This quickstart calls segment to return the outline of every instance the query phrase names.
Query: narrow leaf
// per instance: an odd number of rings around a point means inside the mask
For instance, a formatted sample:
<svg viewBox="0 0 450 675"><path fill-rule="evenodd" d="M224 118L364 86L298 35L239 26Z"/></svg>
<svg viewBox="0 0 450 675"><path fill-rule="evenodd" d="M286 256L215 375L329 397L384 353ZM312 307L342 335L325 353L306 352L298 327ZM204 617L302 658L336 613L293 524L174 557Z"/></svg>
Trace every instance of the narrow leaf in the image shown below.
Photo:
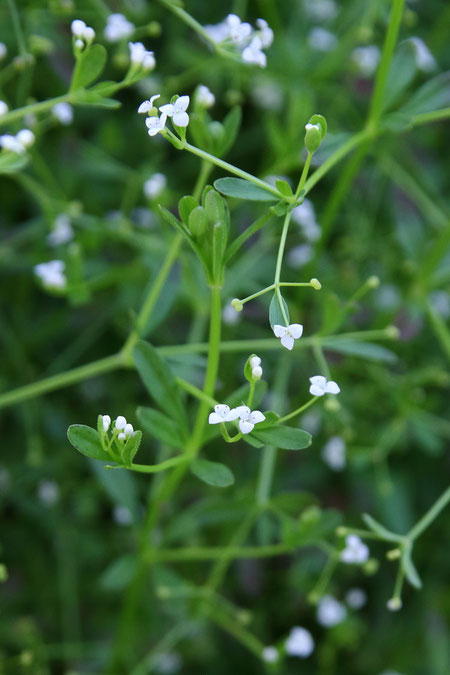
<svg viewBox="0 0 450 675"><path fill-rule="evenodd" d="M241 108L235 105L223 120L224 134L223 139L218 154L219 157L224 156L229 150L235 142L241 124L242 116Z"/></svg>
<svg viewBox="0 0 450 675"><path fill-rule="evenodd" d="M367 526L385 540L395 542L399 541L400 537L394 533L390 531L368 514L362 514L362 517Z"/></svg>
<svg viewBox="0 0 450 675"><path fill-rule="evenodd" d="M405 550L402 556L401 561L402 566L406 576L408 580L412 586L418 589L422 589L422 582L414 564L411 557L411 550Z"/></svg>
<svg viewBox="0 0 450 675"><path fill-rule="evenodd" d="M195 475L202 481L214 487L227 487L233 484L235 480L233 474L229 468L223 464L202 459L195 459L192 463L190 468L191 472Z"/></svg>
<svg viewBox="0 0 450 675"><path fill-rule="evenodd" d="M135 456L139 448L142 438L142 432L139 430L134 432L133 436L128 438L122 452L122 457L125 465L130 466L133 462Z"/></svg>
<svg viewBox="0 0 450 675"><path fill-rule="evenodd" d="M249 201L268 201L272 202L277 201L277 196L272 193L249 181L243 179L230 177L226 177L215 180L214 186L218 191L227 196Z"/></svg>
<svg viewBox="0 0 450 675"><path fill-rule="evenodd" d="M269 321L273 331L274 325L280 325L284 326L289 325L290 319L288 307L283 297L280 292L280 296L276 293L275 292L270 303L269 312ZM282 311L282 306L284 310L284 315ZM280 298L281 296L281 305L280 302ZM284 316L286 314L286 320Z"/></svg>
<svg viewBox="0 0 450 675"><path fill-rule="evenodd" d="M149 433L157 439L162 442L178 449L182 449L184 442L182 433L178 426L173 420L157 410L146 407L139 407L137 410L137 416L142 427Z"/></svg>
<svg viewBox="0 0 450 675"><path fill-rule="evenodd" d="M303 449L310 446L312 438L309 433L301 429L278 424L271 427L259 429L257 425L252 433L255 438L265 444L280 448L280 449L295 450Z"/></svg>
<svg viewBox="0 0 450 675"><path fill-rule="evenodd" d="M390 350L382 346L375 344L356 340L324 339L321 345L326 349L340 353L388 363L395 363L398 359L396 354Z"/></svg>

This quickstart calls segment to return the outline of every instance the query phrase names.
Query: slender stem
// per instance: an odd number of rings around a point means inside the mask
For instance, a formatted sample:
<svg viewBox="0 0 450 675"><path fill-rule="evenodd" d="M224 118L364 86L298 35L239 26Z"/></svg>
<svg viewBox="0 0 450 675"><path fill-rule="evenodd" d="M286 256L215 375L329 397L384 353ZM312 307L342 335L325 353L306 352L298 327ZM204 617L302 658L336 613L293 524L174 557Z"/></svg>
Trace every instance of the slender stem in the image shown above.
<svg viewBox="0 0 450 675"><path fill-rule="evenodd" d="M274 216L271 210L269 210L254 222L231 243L225 255L224 263L227 263L237 252L249 237L256 233L259 230Z"/></svg>
<svg viewBox="0 0 450 675"><path fill-rule="evenodd" d="M269 286L241 300L240 299L241 304L244 304L258 297L263 295L272 290L275 288L275 284L273 284Z"/></svg>
<svg viewBox="0 0 450 675"><path fill-rule="evenodd" d="M161 549L148 552L145 558L147 562L151 563L158 562L190 562L220 560L224 558L228 560L235 559L274 557L280 555L290 554L294 551L292 547L285 544L271 544L273 545L259 546L235 547L231 548L227 547L195 547L167 549Z"/></svg>
<svg viewBox="0 0 450 675"><path fill-rule="evenodd" d="M310 594L310 598L316 602L322 597L329 583L339 561L338 557L334 552L329 555L328 559L316 584Z"/></svg>
<svg viewBox="0 0 450 675"><path fill-rule="evenodd" d="M257 657L261 657L264 648L264 644L232 617L227 616L224 612L220 611L216 605L210 602L206 602L202 608L204 613L211 619L242 644Z"/></svg>
<svg viewBox="0 0 450 675"><path fill-rule="evenodd" d="M285 422L294 417L295 417L303 412L315 403L319 398L321 398L316 396L311 399L305 404L299 408L285 416L279 419L277 423L280 424Z"/></svg>
<svg viewBox="0 0 450 675"><path fill-rule="evenodd" d="M211 36L197 20L193 18L190 14L180 7L167 0L158 0L163 5L179 18L187 25L191 27L196 32L216 51L217 43L213 40Z"/></svg>
<svg viewBox="0 0 450 675"><path fill-rule="evenodd" d="M176 380L178 385L187 392L196 398L200 400L205 402L209 407L214 407L218 402L218 401L187 381L177 376Z"/></svg>
<svg viewBox="0 0 450 675"><path fill-rule="evenodd" d="M4 115L0 119L0 125L7 124L23 117L26 115L42 112L50 109L59 102L74 102L72 99L70 94L64 94L64 95L43 101L24 106L11 111Z"/></svg>
<svg viewBox="0 0 450 675"><path fill-rule="evenodd" d="M431 302L427 301L425 305L426 310L431 326L447 357L450 361L450 331L446 323L434 308Z"/></svg>
<svg viewBox="0 0 450 675"><path fill-rule="evenodd" d="M200 199L204 185L205 185L208 179L213 167L210 161L203 160L201 163L201 167L192 195L197 201Z"/></svg>
<svg viewBox="0 0 450 675"><path fill-rule="evenodd" d="M291 217L291 213L288 211L285 216L277 257L274 284L276 286L279 284L281 275L281 270L284 251L288 232Z"/></svg>
<svg viewBox="0 0 450 675"><path fill-rule="evenodd" d="M321 370L323 375L328 379L330 379L330 371L326 360L323 351L322 347L318 341L313 346L313 351L318 365Z"/></svg>
<svg viewBox="0 0 450 675"><path fill-rule="evenodd" d="M188 461L187 457L183 455L171 458L165 461L155 465L146 465L134 464L130 466L125 467L126 469L141 473L157 473L168 469Z"/></svg>
<svg viewBox="0 0 450 675"><path fill-rule="evenodd" d="M311 162L312 158L312 155L309 151L304 165L297 188L294 199L296 202L299 197L301 191L304 187L308 175Z"/></svg>
<svg viewBox="0 0 450 675"><path fill-rule="evenodd" d="M416 115L412 118L412 125L416 126L442 120L450 117L450 107L430 112Z"/></svg>
<svg viewBox="0 0 450 675"><path fill-rule="evenodd" d="M258 504L261 505L267 504L269 499L276 459L277 457L277 448L270 446L266 446L263 451L263 455L260 467L260 471L257 488L256 499Z"/></svg>
<svg viewBox="0 0 450 675"><path fill-rule="evenodd" d="M429 526L446 506L450 500L450 485L439 498L411 530L406 537L412 541L418 538Z"/></svg>
<svg viewBox="0 0 450 675"><path fill-rule="evenodd" d="M8 0L13 26L17 41L20 55L24 58L27 54L27 49L24 34L20 22L19 13L17 9L16 4L14 0Z"/></svg>

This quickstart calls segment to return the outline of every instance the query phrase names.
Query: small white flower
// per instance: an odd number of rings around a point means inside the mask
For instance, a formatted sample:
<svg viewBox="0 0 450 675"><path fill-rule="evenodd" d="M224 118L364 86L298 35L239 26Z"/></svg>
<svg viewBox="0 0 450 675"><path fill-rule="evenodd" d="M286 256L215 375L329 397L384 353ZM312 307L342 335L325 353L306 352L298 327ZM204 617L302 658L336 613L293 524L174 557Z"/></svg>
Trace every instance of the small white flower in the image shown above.
<svg viewBox="0 0 450 675"><path fill-rule="evenodd" d="M285 643L285 650L288 655L293 656L297 656L301 658L307 658L314 650L315 644L312 636L310 632L304 628L300 627L293 627Z"/></svg>
<svg viewBox="0 0 450 675"><path fill-rule="evenodd" d="M7 49L6 45L2 42L0 42L0 60L2 60L7 54Z"/></svg>
<svg viewBox="0 0 450 675"><path fill-rule="evenodd" d="M277 338L281 338L281 344L287 349L291 351L294 345L294 341L302 336L303 332L303 326L300 324L290 324L288 327L277 324L273 326L274 333Z"/></svg>
<svg viewBox="0 0 450 675"><path fill-rule="evenodd" d="M154 103L153 103L156 99L160 97L159 93L158 95L154 95L148 100L144 100L140 105L138 108L138 113L142 114L145 113L150 113L154 107Z"/></svg>
<svg viewBox="0 0 450 675"><path fill-rule="evenodd" d="M340 560L345 563L350 564L362 564L366 562L369 557L369 549L357 535L350 534L346 538L346 545L340 554Z"/></svg>
<svg viewBox="0 0 450 675"><path fill-rule="evenodd" d="M337 46L338 42L336 36L329 31L319 27L313 27L308 36L308 42L311 47L316 50L326 52L331 51Z"/></svg>
<svg viewBox="0 0 450 675"><path fill-rule="evenodd" d="M256 35L251 41L249 45L242 51L242 59L244 62L257 65L263 68L266 67L267 60L266 56L262 50L262 43L261 39Z"/></svg>
<svg viewBox="0 0 450 675"><path fill-rule="evenodd" d="M124 432L126 437L130 437L134 435L134 430L132 424L128 423L125 425Z"/></svg>
<svg viewBox="0 0 450 675"><path fill-rule="evenodd" d="M325 627L332 627L342 622L347 617L347 611L344 605L338 601L333 597L329 595L325 595L320 599L317 609L317 619L320 624Z"/></svg>
<svg viewBox="0 0 450 675"><path fill-rule="evenodd" d="M146 50L145 46L140 42L135 43L129 42L130 55L130 59L133 64L142 66L145 70L151 70L155 68L156 62L154 55L154 52Z"/></svg>
<svg viewBox="0 0 450 675"><path fill-rule="evenodd" d="M148 129L148 135L153 136L160 132L164 129L167 118L167 114L162 114L161 117L155 116L148 117L145 122Z"/></svg>
<svg viewBox="0 0 450 675"><path fill-rule="evenodd" d="M0 117L1 117L7 114L9 110L9 108L6 102L2 100L0 100Z"/></svg>
<svg viewBox="0 0 450 675"><path fill-rule="evenodd" d="M38 498L44 505L49 507L54 505L59 499L60 495L60 490L58 485L55 481L49 480L41 480L38 486Z"/></svg>
<svg viewBox="0 0 450 675"><path fill-rule="evenodd" d="M77 49L82 49L84 46L84 44L83 40L79 39L78 38L75 42L75 45Z"/></svg>
<svg viewBox="0 0 450 675"><path fill-rule="evenodd" d="M91 43L95 38L95 32L93 28L88 26L84 29L82 37L87 43Z"/></svg>
<svg viewBox="0 0 450 675"><path fill-rule="evenodd" d="M229 14L225 20L226 25L228 28L228 36L233 43L237 44L241 43L250 37L252 33L252 28L250 24L241 22L241 19L237 15L233 14Z"/></svg>
<svg viewBox="0 0 450 675"><path fill-rule="evenodd" d="M73 120L73 107L69 103L65 102L61 102L52 107L51 111L54 116L61 124L66 125L70 125Z"/></svg>
<svg viewBox="0 0 450 675"><path fill-rule="evenodd" d="M199 106L206 108L210 108L214 105L215 101L215 97L208 87L204 85L199 85L196 90L196 101Z"/></svg>
<svg viewBox="0 0 450 675"><path fill-rule="evenodd" d="M22 129L17 133L16 138L19 143L21 143L24 148L29 148L34 144L35 140L35 135L31 130L27 129Z"/></svg>
<svg viewBox="0 0 450 675"><path fill-rule="evenodd" d="M307 13L314 19L319 20L325 20L334 18L337 14L338 10L333 0L304 0L304 8Z"/></svg>
<svg viewBox="0 0 450 675"><path fill-rule="evenodd" d="M82 38L84 34L84 32L87 26L86 25L84 21L77 19L72 21L71 25L71 29L72 33L75 37Z"/></svg>
<svg viewBox="0 0 450 675"><path fill-rule="evenodd" d="M215 412L210 413L208 420L209 424L217 424L236 420L239 416L237 409L230 409L229 405L223 404L219 404L214 407Z"/></svg>
<svg viewBox="0 0 450 675"><path fill-rule="evenodd" d="M5 134L0 136L0 146L6 150L8 150L17 154L25 154L25 148L22 143L18 141L17 137L10 134Z"/></svg>
<svg viewBox="0 0 450 675"><path fill-rule="evenodd" d="M133 516L131 510L125 506L120 505L114 507L113 512L113 518L116 523L122 526L127 526L132 524L133 520Z"/></svg>
<svg viewBox="0 0 450 675"><path fill-rule="evenodd" d="M255 355L250 360L250 365L252 369L256 367L261 365L261 358Z"/></svg>
<svg viewBox="0 0 450 675"><path fill-rule="evenodd" d="M222 313L222 318L225 324L230 325L234 325L239 321L240 317L239 313L235 310L230 301L224 307Z"/></svg>
<svg viewBox="0 0 450 675"><path fill-rule="evenodd" d="M290 266L296 269L300 268L307 264L314 256L314 250L312 246L308 244L302 244L291 249L287 255L287 259Z"/></svg>
<svg viewBox="0 0 450 675"><path fill-rule="evenodd" d="M340 389L336 382L332 381L327 381L326 377L322 376L314 376L310 378L311 385L309 390L312 395L317 396L322 396L327 393L330 394L338 394L340 391Z"/></svg>
<svg viewBox="0 0 450 675"><path fill-rule="evenodd" d="M45 288L53 289L61 289L65 288L67 281L65 274L65 263L61 260L54 260L48 262L39 264L34 267L34 272L41 281Z"/></svg>
<svg viewBox="0 0 450 675"><path fill-rule="evenodd" d="M149 199L153 199L160 195L166 186L167 182L167 179L165 175L161 173L154 173L150 178L145 181L143 188L145 196Z"/></svg>
<svg viewBox="0 0 450 675"><path fill-rule="evenodd" d="M256 24L259 30L259 36L261 40L262 46L264 48L270 47L273 41L274 34L272 29L269 27L268 22L260 18L256 20Z"/></svg>
<svg viewBox="0 0 450 675"><path fill-rule="evenodd" d="M205 25L204 29L209 35L212 40L217 43L223 42L229 35L229 28L225 21L219 23L214 25Z"/></svg>
<svg viewBox="0 0 450 675"><path fill-rule="evenodd" d="M189 123L189 116L186 112L190 100L189 96L185 95L177 98L173 104L167 104L160 106L159 110L165 115L172 118L173 123L177 126L182 127L187 127Z"/></svg>
<svg viewBox="0 0 450 675"><path fill-rule="evenodd" d="M419 69L425 72L429 72L435 69L437 64L432 54L426 44L419 37L413 37L408 39L413 45L415 49L416 60L416 64Z"/></svg>
<svg viewBox="0 0 450 675"><path fill-rule="evenodd" d="M258 411L260 410L251 411L248 406L239 406L233 411L237 413L240 419L239 423L239 427L242 434L247 434L251 432L254 428L255 424L262 422L266 419L262 412Z"/></svg>
<svg viewBox="0 0 450 675"><path fill-rule="evenodd" d="M279 658L279 654L277 649L273 646L266 646L262 651L261 655L263 660L264 661L268 663L273 663L277 662Z"/></svg>
<svg viewBox="0 0 450 675"><path fill-rule="evenodd" d="M330 468L336 471L340 471L344 469L346 465L346 445L344 440L338 436L333 436L328 441L323 448L321 454L324 461Z"/></svg>
<svg viewBox="0 0 450 675"><path fill-rule="evenodd" d="M123 14L119 13L112 13L108 17L104 32L105 39L109 42L116 42L129 37L134 32L135 28L134 24L127 20Z"/></svg>
<svg viewBox="0 0 450 675"><path fill-rule="evenodd" d="M127 423L126 418L123 416L118 416L115 421L115 428L119 430L123 430L125 427Z"/></svg>
<svg viewBox="0 0 450 675"><path fill-rule="evenodd" d="M108 415L102 415L102 424L104 432L107 432L110 426L111 422L111 417Z"/></svg>
<svg viewBox="0 0 450 675"><path fill-rule="evenodd" d="M379 48L375 45L369 45L367 46L355 48L352 53L352 60L357 67L359 71L363 76L368 77L374 73L378 65L381 56Z"/></svg>
<svg viewBox="0 0 450 675"><path fill-rule="evenodd" d="M320 226L317 223L315 211L313 203L308 199L304 199L303 202L292 210L292 220L302 227L302 232L307 240L312 242L316 241L320 238L321 234Z"/></svg>
<svg viewBox="0 0 450 675"><path fill-rule="evenodd" d="M362 589L358 588L350 588L345 597L345 601L350 608L357 610L361 609L367 602L367 596L366 592Z"/></svg>
<svg viewBox="0 0 450 675"><path fill-rule="evenodd" d="M74 231L70 223L70 220L67 214L59 214L55 220L53 230L47 235L47 242L52 248L67 243L73 239Z"/></svg>
<svg viewBox="0 0 450 675"><path fill-rule="evenodd" d="M255 379L259 379L262 377L263 371L261 367L262 366L254 366L256 367L252 368L252 375Z"/></svg>

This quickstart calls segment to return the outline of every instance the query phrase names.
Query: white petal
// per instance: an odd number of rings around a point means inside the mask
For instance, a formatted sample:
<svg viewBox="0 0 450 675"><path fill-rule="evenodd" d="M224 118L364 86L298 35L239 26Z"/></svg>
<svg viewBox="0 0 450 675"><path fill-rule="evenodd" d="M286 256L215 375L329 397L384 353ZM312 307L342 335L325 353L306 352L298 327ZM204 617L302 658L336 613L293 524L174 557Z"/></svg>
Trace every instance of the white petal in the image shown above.
<svg viewBox="0 0 450 675"><path fill-rule="evenodd" d="M238 409L231 409L227 414L224 419L228 422L229 421L233 421L239 418L239 414L237 410Z"/></svg>
<svg viewBox="0 0 450 675"><path fill-rule="evenodd" d="M266 419L263 413L258 410L251 412L249 420L254 424L260 423Z"/></svg>
<svg viewBox="0 0 450 675"><path fill-rule="evenodd" d="M251 412L249 407L247 406L239 406L235 408L235 410L240 418L241 418L241 420L247 419Z"/></svg>
<svg viewBox="0 0 450 675"><path fill-rule="evenodd" d="M218 424L223 422L224 420L221 416L214 412L212 412L211 414L210 412L209 418L208 420L209 424Z"/></svg>
<svg viewBox="0 0 450 675"><path fill-rule="evenodd" d="M134 435L133 434L134 430L132 424L128 423L127 423L124 429L124 433L128 436Z"/></svg>
<svg viewBox="0 0 450 675"><path fill-rule="evenodd" d="M326 393L335 394L336 394L340 393L340 389L337 383L333 381L329 381L326 386Z"/></svg>
<svg viewBox="0 0 450 675"><path fill-rule="evenodd" d="M224 418L230 411L230 409L228 405L224 404L217 404L214 409L217 414L221 417Z"/></svg>
<svg viewBox="0 0 450 675"><path fill-rule="evenodd" d="M309 390L310 393L315 396L323 396L325 393L324 389L317 385L311 385L310 389Z"/></svg>
<svg viewBox="0 0 450 675"><path fill-rule="evenodd" d="M323 376L314 376L310 378L309 377L311 384L319 386L319 387L325 391L326 383L326 378Z"/></svg>
<svg viewBox="0 0 450 675"><path fill-rule="evenodd" d="M286 336L287 329L286 327L276 324L273 327L273 329L274 333L277 338L282 338L285 334Z"/></svg>
<svg viewBox="0 0 450 675"><path fill-rule="evenodd" d="M164 105L159 107L159 110L163 113L170 117L174 114L174 106L171 104L166 104Z"/></svg>
<svg viewBox="0 0 450 675"><path fill-rule="evenodd" d="M121 430L125 428L126 424L127 424L126 419L124 416L118 416L115 421L115 428Z"/></svg>
<svg viewBox="0 0 450 675"><path fill-rule="evenodd" d="M173 122L176 126L183 127L187 127L189 123L189 115L185 112L174 113L172 120L173 118Z"/></svg>
<svg viewBox="0 0 450 675"><path fill-rule="evenodd" d="M122 441L126 439L126 437L125 433L121 432L120 434L119 432L118 439Z"/></svg>
<svg viewBox="0 0 450 675"><path fill-rule="evenodd" d="M190 99L189 96L185 95L180 97L175 101L174 106L175 109L177 113L180 112L185 112L189 104Z"/></svg>
<svg viewBox="0 0 450 675"><path fill-rule="evenodd" d="M159 98L160 98L160 96L158 93L157 95L153 95L150 99L150 103L153 107L154 104L154 101Z"/></svg>
<svg viewBox="0 0 450 675"><path fill-rule="evenodd" d="M242 433L242 434L246 434L250 433L253 429L254 428L254 424L248 421L242 420L242 418L239 422L239 427Z"/></svg>
<svg viewBox="0 0 450 675"><path fill-rule="evenodd" d="M296 339L300 338L303 332L303 326L300 324L291 324L288 328L289 331L293 338Z"/></svg>
<svg viewBox="0 0 450 675"><path fill-rule="evenodd" d="M140 105L137 112L140 113L145 113L150 112L153 106L149 100L144 100Z"/></svg>
<svg viewBox="0 0 450 675"><path fill-rule="evenodd" d="M281 344L286 348L291 351L294 345L294 339L291 335L287 334L281 338Z"/></svg>
<svg viewBox="0 0 450 675"><path fill-rule="evenodd" d="M250 359L250 364L251 368L254 368L261 365L261 358L257 356L255 356Z"/></svg>

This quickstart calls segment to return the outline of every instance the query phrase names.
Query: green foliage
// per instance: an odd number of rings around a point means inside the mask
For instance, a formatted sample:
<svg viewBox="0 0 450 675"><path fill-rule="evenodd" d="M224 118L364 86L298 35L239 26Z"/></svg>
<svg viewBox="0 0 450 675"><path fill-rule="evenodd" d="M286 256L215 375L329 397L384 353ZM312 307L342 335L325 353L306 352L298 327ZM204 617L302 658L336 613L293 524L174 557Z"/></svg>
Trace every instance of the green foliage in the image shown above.
<svg viewBox="0 0 450 675"><path fill-rule="evenodd" d="M235 481L234 475L228 467L223 464L203 459L196 459L191 463L190 468L191 472L203 482L214 487L219 487L224 488L233 485Z"/></svg>
<svg viewBox="0 0 450 675"><path fill-rule="evenodd" d="M227 177L228 178L219 178L214 182L214 186L218 191L227 196L247 201L256 201L271 202L276 201L277 197L273 194L255 184L243 179Z"/></svg>

